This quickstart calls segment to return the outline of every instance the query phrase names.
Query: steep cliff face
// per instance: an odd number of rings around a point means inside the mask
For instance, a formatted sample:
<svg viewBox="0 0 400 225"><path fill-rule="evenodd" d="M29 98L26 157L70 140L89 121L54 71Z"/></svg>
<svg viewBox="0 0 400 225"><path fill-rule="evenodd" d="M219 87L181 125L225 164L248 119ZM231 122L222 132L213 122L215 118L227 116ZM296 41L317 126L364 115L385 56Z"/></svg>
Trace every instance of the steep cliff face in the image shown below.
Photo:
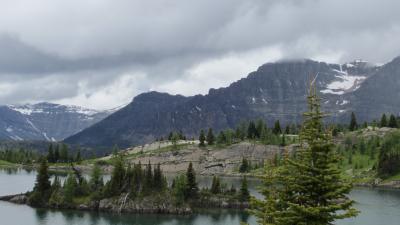
<svg viewBox="0 0 400 225"><path fill-rule="evenodd" d="M14 140L18 141L27 140L41 140L52 141L61 140L76 133L108 116L112 112L104 111L98 111L75 106L68 106L49 103L40 103L35 104L0 106L0 139L5 140Z"/></svg>
<svg viewBox="0 0 400 225"><path fill-rule="evenodd" d="M146 143L166 134L171 131L176 131L180 130L187 135L197 137L199 130L211 127L217 130L234 127L241 121L259 118L265 119L270 126L276 119L284 123L299 123L302 119L302 114L306 109L306 96L310 82L314 82L322 98L323 109L331 114L330 120L338 122L348 122L349 114L354 110L357 114L359 121L370 120L377 118L384 112L396 113L400 111L400 104L395 100L400 94L400 60L396 59L386 65L382 66L375 66L366 62L359 60L341 65L307 60L286 61L264 64L257 71L250 73L247 77L233 83L229 87L217 89L211 89L207 95L200 95L188 97L180 96L174 96L163 93L151 92L139 95L126 107L91 127L65 140L69 143L95 147L102 146L109 147L116 144L122 147Z"/></svg>

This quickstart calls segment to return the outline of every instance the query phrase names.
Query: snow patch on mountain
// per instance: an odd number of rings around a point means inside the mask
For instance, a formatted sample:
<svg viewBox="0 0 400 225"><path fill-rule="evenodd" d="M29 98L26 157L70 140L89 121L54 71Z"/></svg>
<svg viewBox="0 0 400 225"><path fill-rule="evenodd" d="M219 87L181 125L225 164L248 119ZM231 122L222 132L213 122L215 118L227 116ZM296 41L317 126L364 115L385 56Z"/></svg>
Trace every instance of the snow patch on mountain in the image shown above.
<svg viewBox="0 0 400 225"><path fill-rule="evenodd" d="M341 95L348 92L357 90L360 86L362 82L366 79L366 76L358 75L351 75L349 74L345 71L341 71L333 69L336 73L335 77L336 79L332 82L328 84L327 83L326 89L320 91L322 92L320 93L329 94Z"/></svg>
<svg viewBox="0 0 400 225"><path fill-rule="evenodd" d="M100 111L95 110L82 107L78 106L68 105L66 105L66 112L76 113L83 114L88 116L92 116L98 113L100 113ZM60 107L65 107L62 105L60 105Z"/></svg>

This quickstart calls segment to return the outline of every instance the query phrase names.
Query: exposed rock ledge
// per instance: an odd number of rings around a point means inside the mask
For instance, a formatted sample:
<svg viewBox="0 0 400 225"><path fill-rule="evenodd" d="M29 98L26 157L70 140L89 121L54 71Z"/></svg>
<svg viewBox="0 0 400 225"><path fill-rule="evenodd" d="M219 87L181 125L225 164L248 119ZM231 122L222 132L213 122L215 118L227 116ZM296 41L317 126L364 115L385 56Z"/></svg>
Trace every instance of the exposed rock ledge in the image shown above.
<svg viewBox="0 0 400 225"><path fill-rule="evenodd" d="M164 198L160 196L150 196L133 200L128 198L126 194L124 194L119 197L108 198L98 201L91 201L85 204L69 205L47 205L46 208L65 209L72 209L93 211L97 211L121 213L152 214L169 214L184 215L193 213L193 209L211 208L230 209L244 209L249 207L248 201L243 203L236 200L232 201L227 198L221 197L201 198L189 204L175 205L168 197ZM6 201L18 204L29 204L27 195L23 194L16 195L1 196L0 201Z"/></svg>
<svg viewBox="0 0 400 225"><path fill-rule="evenodd" d="M1 196L0 199L2 201L6 201L11 202L17 204L26 204L28 199L26 195L24 194L19 194L15 195Z"/></svg>

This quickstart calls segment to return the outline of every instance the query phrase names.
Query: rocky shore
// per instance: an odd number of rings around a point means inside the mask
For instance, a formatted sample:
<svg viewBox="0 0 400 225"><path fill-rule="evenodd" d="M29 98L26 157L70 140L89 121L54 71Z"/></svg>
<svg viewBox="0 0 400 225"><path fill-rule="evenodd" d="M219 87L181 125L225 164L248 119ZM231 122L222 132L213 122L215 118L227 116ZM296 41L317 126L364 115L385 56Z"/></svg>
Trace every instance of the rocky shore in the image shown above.
<svg viewBox="0 0 400 225"><path fill-rule="evenodd" d="M224 197L215 197L217 196L202 198L185 204L179 205L174 204L170 198L163 198L159 195L151 196L143 198L130 199L127 193L120 195L120 197L108 198L96 201L90 201L85 203L70 205L47 205L46 208L57 209L71 209L93 211L119 213L150 214L166 214L185 215L192 214L197 209L208 209L212 208L219 209L245 209L249 207L249 202L241 202ZM5 201L17 204L28 204L28 199L27 194L19 194L15 195L1 196L0 201Z"/></svg>

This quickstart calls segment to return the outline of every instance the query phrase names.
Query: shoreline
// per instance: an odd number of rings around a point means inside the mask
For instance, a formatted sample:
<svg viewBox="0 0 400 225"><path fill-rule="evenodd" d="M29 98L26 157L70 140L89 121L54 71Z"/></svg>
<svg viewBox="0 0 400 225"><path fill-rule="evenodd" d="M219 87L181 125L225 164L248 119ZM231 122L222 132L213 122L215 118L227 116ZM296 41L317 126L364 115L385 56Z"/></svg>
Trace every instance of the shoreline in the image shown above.
<svg viewBox="0 0 400 225"><path fill-rule="evenodd" d="M33 206L28 203L28 198L27 193L23 194L0 196L0 201L4 201L10 203L29 206L33 208L40 208L54 210L74 210L96 212L132 214L153 214L176 215L189 215L194 214L201 210L218 209L224 210L225 209L240 210L244 211L249 208L249 202L230 201L226 201L226 198L221 198L219 197L212 199L192 201L188 203L178 206L172 204L167 201L161 202L155 201L151 197L147 197L133 200L131 199L121 201L123 196L103 199L96 201L91 201L85 204L67 205L52 206L48 205L39 207Z"/></svg>

